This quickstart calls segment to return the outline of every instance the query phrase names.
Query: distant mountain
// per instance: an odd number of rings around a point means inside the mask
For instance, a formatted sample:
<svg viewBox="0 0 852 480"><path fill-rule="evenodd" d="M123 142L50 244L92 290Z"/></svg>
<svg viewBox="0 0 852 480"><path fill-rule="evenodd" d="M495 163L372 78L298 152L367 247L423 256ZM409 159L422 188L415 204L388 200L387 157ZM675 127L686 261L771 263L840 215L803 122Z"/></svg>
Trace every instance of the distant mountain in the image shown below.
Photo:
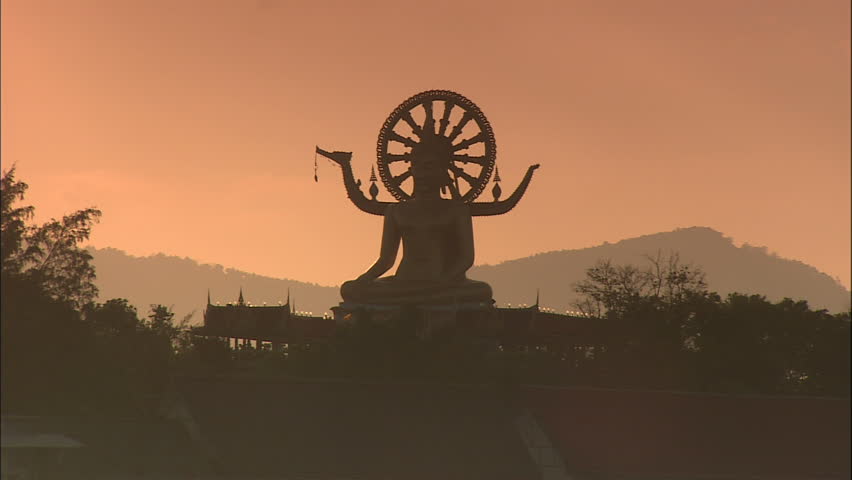
<svg viewBox="0 0 852 480"><path fill-rule="evenodd" d="M547 252L494 265L476 266L469 271L469 277L491 283L498 304L535 303L536 288L540 289L541 305L562 311L570 309L575 297L572 286L584 278L586 269L592 266L600 259L609 259L616 264L647 265L646 255L678 253L682 264L691 264L701 268L706 274L706 280L710 289L724 296L733 292L764 295L774 302L786 297L808 301L812 308L824 308L836 313L850 308L850 291L826 274L802 262L782 258L770 253L766 247L735 246L732 240L719 232L707 227L691 227L633 238L584 249Z"/></svg>
<svg viewBox="0 0 852 480"><path fill-rule="evenodd" d="M470 277L491 283L498 305L534 304L536 289L540 289L541 305L561 311L573 309L572 304L576 297L571 286L584 278L585 271L599 260L608 258L617 264L645 265L644 255L678 253L682 262L698 266L706 273L709 288L723 295L734 292L764 295L774 301L787 297L807 300L812 307L839 312L850 308L850 292L829 276L802 262L781 258L768 252L766 247L736 246L719 232L705 227L692 227L634 238L584 249L547 252L494 265L474 266L469 273ZM288 288L297 309L321 314L340 301L339 289L291 280L266 277L217 265L201 264L191 259L160 254L146 257L135 257L113 248L100 249L90 248L96 270L101 302L111 298L126 298L139 309L141 315L146 315L151 303L171 305L179 318L195 310L194 323L201 322L208 287L213 303L235 301L242 286L246 301L255 304L285 302Z"/></svg>
<svg viewBox="0 0 852 480"><path fill-rule="evenodd" d="M286 302L288 288L296 309L320 315L340 301L337 287L328 287L286 279L278 279L226 268L220 265L200 264L194 260L161 254L144 257L135 257L114 248L89 248L97 274L96 283L100 291L99 298L102 302L112 298L125 298L139 310L140 316L146 316L150 308L150 304L157 303L171 306L178 319L194 311L192 323L201 323L209 287L212 302L226 303L236 301L241 287L246 301L255 304Z"/></svg>

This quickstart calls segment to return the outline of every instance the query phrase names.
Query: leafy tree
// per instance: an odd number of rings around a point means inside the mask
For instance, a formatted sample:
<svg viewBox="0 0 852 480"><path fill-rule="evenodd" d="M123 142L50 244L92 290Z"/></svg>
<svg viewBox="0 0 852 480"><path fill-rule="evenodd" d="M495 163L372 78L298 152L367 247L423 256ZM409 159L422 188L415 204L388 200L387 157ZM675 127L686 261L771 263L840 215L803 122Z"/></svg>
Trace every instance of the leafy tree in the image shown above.
<svg viewBox="0 0 852 480"><path fill-rule="evenodd" d="M654 257L644 255L648 263L643 269L632 265L613 265L610 259L601 260L586 271L586 279L576 284L574 288L581 298L574 305L586 315L599 318L607 315L622 316L631 308L635 308L638 302L644 302L646 307L651 304L660 309L671 308L688 303L698 297L704 297L708 295L704 272L698 268L680 263L679 255L674 253L664 258L660 252Z"/></svg>
<svg viewBox="0 0 852 480"><path fill-rule="evenodd" d="M161 332L166 336L171 336L175 328L173 324L174 314L169 307L158 304L152 304L147 323L150 328L157 332Z"/></svg>
<svg viewBox="0 0 852 480"><path fill-rule="evenodd" d="M37 278L54 298L65 299L79 308L97 298L98 289L95 285L95 269L91 263L92 257L86 250L78 245L89 237L92 224L99 219L101 212L93 208L88 208L65 216L60 220L52 219L42 225L32 228L26 238L27 247L25 259L25 272Z"/></svg>
<svg viewBox="0 0 852 480"><path fill-rule="evenodd" d="M156 334L168 339L176 354L184 352L192 346L192 339L189 330L189 324L196 311L191 312L176 322L171 307L159 304L152 304L146 325L149 328L153 330Z"/></svg>
<svg viewBox="0 0 852 480"><path fill-rule="evenodd" d="M110 337L129 336L143 329L144 325L142 321L138 318L138 314L135 307L129 304L127 299L111 299L102 304L88 304L83 310L84 317L98 335Z"/></svg>
<svg viewBox="0 0 852 480"><path fill-rule="evenodd" d="M83 373L93 370L94 339L82 321L79 313L68 304L52 298L36 283L27 278L9 277L5 277L0 287L0 337L2 357L0 364L0 389L3 413L31 414L61 412L72 405L86 405L94 386L88 382Z"/></svg>
<svg viewBox="0 0 852 480"><path fill-rule="evenodd" d="M140 321L135 309L125 299L114 299L101 304L92 303L98 291L94 286L95 273L89 254L78 245L89 236L93 224L101 213L92 207L40 225L29 225L34 209L15 205L23 199L28 185L15 179L13 168L0 178L0 198L2 202L2 279L0 294L2 333L2 378L3 410L21 413L44 414L119 411L125 412L140 407L139 399L163 387L172 353L171 340Z"/></svg>
<svg viewBox="0 0 852 480"><path fill-rule="evenodd" d="M89 238L92 225L100 219L101 211L95 208L83 209L65 216L59 220L53 219L41 225L27 225L35 210L32 206L16 207L15 202L23 200L28 184L15 180L15 168L3 174L0 186L2 201L2 261L3 273L5 277L18 275L28 277L39 283L51 297L63 301L67 301L79 309L97 297L97 289L94 283L95 271L91 264L92 256L78 245Z"/></svg>
<svg viewBox="0 0 852 480"><path fill-rule="evenodd" d="M727 392L849 395L849 314L831 316L825 310L811 310L806 302L787 299L774 303L759 295L730 294L724 301L717 294L707 291L703 273L694 267L681 265L676 254L663 259L659 254L655 257L645 256L649 264L643 269L631 265L617 266L604 259L588 270L586 279L575 286L582 296L579 307L596 318L589 336L588 357L581 362L593 383L624 387L629 386Z"/></svg>
<svg viewBox="0 0 852 480"><path fill-rule="evenodd" d="M85 320L98 338L98 356L105 363L99 372L103 383L112 385L112 396L118 396L125 404L139 406L141 399L162 393L166 387L173 372L176 353L172 343L181 330L172 324L174 315L169 308L161 305L153 305L147 319L140 319L136 309L125 299L112 299L102 304L89 304L84 310Z"/></svg>
<svg viewBox="0 0 852 480"><path fill-rule="evenodd" d="M732 294L714 308L694 320L696 352L695 358L696 376L701 382L700 388L705 390L762 393L783 393L837 395L849 396L850 361L849 322L845 314L832 315L824 310L811 310L806 302L787 299L774 303L759 295Z"/></svg>
<svg viewBox="0 0 852 480"><path fill-rule="evenodd" d="M26 222L34 215L34 206L16 207L12 205L17 201L22 200L28 187L26 183L16 181L14 176L15 172L13 167L0 178L0 222L2 226L0 230L0 254L2 254L2 272L7 275L21 272L23 261L23 249L25 234L27 229Z"/></svg>

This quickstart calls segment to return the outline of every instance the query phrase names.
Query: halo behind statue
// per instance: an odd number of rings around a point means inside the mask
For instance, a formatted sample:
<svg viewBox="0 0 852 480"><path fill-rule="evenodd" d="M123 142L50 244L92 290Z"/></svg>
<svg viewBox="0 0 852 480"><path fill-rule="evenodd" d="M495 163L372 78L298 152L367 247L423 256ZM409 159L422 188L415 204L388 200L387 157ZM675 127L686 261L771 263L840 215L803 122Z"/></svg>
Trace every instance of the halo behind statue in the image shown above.
<svg viewBox="0 0 852 480"><path fill-rule="evenodd" d="M415 95L402 102L389 116L380 130L377 147L377 158L380 177L387 190L399 201L411 200L413 194L412 165L420 152L428 152L445 160L447 170L461 201L471 202L480 195L485 188L493 172L496 156L496 142L490 124L478 106L464 96L448 90L429 90Z"/></svg>

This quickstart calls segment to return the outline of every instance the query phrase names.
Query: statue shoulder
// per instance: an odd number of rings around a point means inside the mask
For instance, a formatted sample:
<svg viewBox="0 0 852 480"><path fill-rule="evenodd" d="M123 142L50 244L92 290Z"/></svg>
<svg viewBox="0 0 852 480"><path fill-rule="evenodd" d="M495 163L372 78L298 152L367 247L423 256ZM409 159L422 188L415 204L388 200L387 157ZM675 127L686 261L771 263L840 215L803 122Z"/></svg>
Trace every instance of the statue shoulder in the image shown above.
<svg viewBox="0 0 852 480"><path fill-rule="evenodd" d="M469 204L465 202L455 201L454 202L453 210L459 214L464 215L471 216L471 209Z"/></svg>
<svg viewBox="0 0 852 480"><path fill-rule="evenodd" d="M469 204L458 200L450 199L441 199L441 207L443 211L450 214L454 216L470 215L470 208Z"/></svg>
<svg viewBox="0 0 852 480"><path fill-rule="evenodd" d="M387 217L393 218L397 210L398 204L394 203L390 203L385 207L384 212L384 216Z"/></svg>

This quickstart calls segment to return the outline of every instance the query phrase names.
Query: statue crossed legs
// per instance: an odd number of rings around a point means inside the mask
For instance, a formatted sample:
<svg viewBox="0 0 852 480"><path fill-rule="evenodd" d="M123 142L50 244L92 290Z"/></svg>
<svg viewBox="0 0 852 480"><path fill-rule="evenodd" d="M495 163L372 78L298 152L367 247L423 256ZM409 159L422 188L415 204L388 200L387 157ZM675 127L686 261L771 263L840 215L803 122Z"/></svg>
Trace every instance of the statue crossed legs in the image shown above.
<svg viewBox="0 0 852 480"><path fill-rule="evenodd" d="M380 256L376 263L366 272L355 280L345 282L341 288L341 295L346 302L376 304L453 303L474 303L487 302L490 306L492 299L492 289L487 283L465 278L465 272L473 264L473 238L471 220L465 204L439 199L434 202L427 202L423 205L412 202L388 207L385 216ZM404 254L395 276L382 278L378 277L391 268L396 259L400 240L403 244Z"/></svg>

